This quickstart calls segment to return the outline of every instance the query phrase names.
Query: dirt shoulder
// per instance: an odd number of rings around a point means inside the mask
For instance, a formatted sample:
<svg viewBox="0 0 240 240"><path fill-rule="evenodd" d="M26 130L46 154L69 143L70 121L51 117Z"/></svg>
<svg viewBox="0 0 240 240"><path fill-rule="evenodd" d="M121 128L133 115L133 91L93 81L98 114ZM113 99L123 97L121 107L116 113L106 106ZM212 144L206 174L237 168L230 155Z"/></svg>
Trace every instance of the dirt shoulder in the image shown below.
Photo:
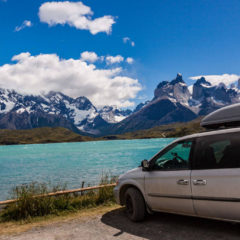
<svg viewBox="0 0 240 240"><path fill-rule="evenodd" d="M28 222L26 221L15 221L3 223L0 223L0 240L2 236L7 236L19 234L30 230L34 228L48 226L48 225L62 223L62 224L75 220L83 221L89 218L103 214L107 212L121 208L119 205L114 204L110 206L98 206L100 207L86 209L71 213L67 212L66 214L62 214L61 216L50 216L35 218L35 219Z"/></svg>
<svg viewBox="0 0 240 240"><path fill-rule="evenodd" d="M234 224L230 223L204 219L169 214L159 213L152 216L148 216L144 222L138 223L134 223L128 220L125 215L123 209L116 205L115 206L105 207L93 209L89 209L85 211L77 213L75 215L57 218L53 218L44 222L37 222L20 226L17 233L5 230L5 235L3 229L1 232L0 240L64 240L91 239L106 240L111 239L134 240L142 239L161 240L231 240L240 240L240 229L239 224ZM0 225L1 229L4 225ZM8 226L10 230L12 226Z"/></svg>

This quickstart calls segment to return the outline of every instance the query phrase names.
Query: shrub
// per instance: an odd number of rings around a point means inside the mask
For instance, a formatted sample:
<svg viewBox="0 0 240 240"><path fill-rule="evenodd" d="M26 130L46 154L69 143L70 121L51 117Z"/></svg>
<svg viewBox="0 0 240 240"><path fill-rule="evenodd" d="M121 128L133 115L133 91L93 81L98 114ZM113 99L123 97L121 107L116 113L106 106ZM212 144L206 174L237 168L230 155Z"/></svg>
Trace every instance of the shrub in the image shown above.
<svg viewBox="0 0 240 240"><path fill-rule="evenodd" d="M66 186L57 186L51 187L44 183L40 183L34 182L32 183L15 187L12 191L12 197L17 199L18 201L14 203L8 205L1 213L0 218L2 221L17 220L31 220L31 218L39 216L45 216L51 214L58 214L64 211L74 211L85 208L94 207L103 204L111 203L115 202L113 194L113 187L104 187L96 190L92 190L84 193L80 195L79 193L59 195L55 196L43 196L50 192L54 192L66 189ZM100 185L110 184L114 182L115 178L111 177L107 173L101 177Z"/></svg>

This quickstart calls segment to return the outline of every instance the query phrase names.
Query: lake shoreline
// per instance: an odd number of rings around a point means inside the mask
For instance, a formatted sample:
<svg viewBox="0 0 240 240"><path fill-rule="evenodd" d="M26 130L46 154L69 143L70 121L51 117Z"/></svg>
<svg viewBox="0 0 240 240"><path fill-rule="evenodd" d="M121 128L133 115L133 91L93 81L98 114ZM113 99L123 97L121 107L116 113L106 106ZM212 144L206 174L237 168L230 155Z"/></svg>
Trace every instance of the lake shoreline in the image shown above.
<svg viewBox="0 0 240 240"><path fill-rule="evenodd" d="M163 125L149 129L135 131L117 135L110 135L98 137L83 136L64 128L58 127L53 128L49 127L38 128L25 130L14 130L0 129L0 145L11 145L34 144L39 144L62 143L87 142L98 141L128 140L141 139L171 138L181 137L187 135L202 132L205 130L200 126L200 120L198 119L193 121L185 123L178 123Z"/></svg>
<svg viewBox="0 0 240 240"><path fill-rule="evenodd" d="M0 200L12 199L11 190L15 186L32 182L46 183L50 183L54 185L65 184L67 189L81 188L83 182L85 182L85 186L98 184L102 174L109 173L113 176L118 176L127 171L140 165L141 160L150 158L174 139L168 138L166 139L143 139L124 141L126 140L80 142L66 143L43 144L7 145L0 148Z"/></svg>

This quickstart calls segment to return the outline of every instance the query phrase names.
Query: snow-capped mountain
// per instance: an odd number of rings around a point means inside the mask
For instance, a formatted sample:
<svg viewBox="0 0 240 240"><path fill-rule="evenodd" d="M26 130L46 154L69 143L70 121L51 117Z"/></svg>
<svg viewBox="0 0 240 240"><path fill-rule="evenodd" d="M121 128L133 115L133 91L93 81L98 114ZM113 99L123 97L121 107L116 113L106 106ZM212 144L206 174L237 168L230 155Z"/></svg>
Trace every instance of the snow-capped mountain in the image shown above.
<svg viewBox="0 0 240 240"><path fill-rule="evenodd" d="M168 98L170 101L177 102L188 108L196 114L202 116L200 115L205 115L221 107L239 102L240 102L240 94L239 87L238 89L234 83L228 88L224 83L220 82L216 85L217 84L213 85L209 82L203 77L202 77L195 82L193 86L188 87L184 81L181 74L178 74L176 78L170 82L165 81L160 83L155 90L154 99Z"/></svg>
<svg viewBox="0 0 240 240"><path fill-rule="evenodd" d="M191 96L191 95L186 84L183 80L182 75L179 73L178 73L176 78L170 82L166 81L161 82L157 87L154 92L154 100L157 99L163 99L167 98L174 102L176 102L176 101L184 105L188 105L189 100Z"/></svg>
<svg viewBox="0 0 240 240"><path fill-rule="evenodd" d="M111 123L117 123L121 121L127 117L132 113L132 111L128 109L126 110L122 110L120 109L116 106L105 106L99 110L100 115L106 122Z"/></svg>
<svg viewBox="0 0 240 240"><path fill-rule="evenodd" d="M188 87L184 81L181 74L177 74L176 78L171 81L164 81L160 82L154 92L154 96L152 100L142 104L138 105L136 110L128 117L113 127L111 133L117 133L117 134L135 130L151 128L152 127L175 122L186 122L207 114L221 107L235 103L240 102L240 81L238 81L238 87L233 84L229 87L219 81L218 85L213 85L203 77L202 77L195 82L193 86Z"/></svg>
<svg viewBox="0 0 240 240"><path fill-rule="evenodd" d="M131 113L129 110L122 111L114 107L105 107L99 111L97 109L86 97L79 97L75 99L65 95L60 92L49 92L48 94L36 96L32 95L24 95L12 90L4 89L0 89L0 128L17 129L25 129L44 126L59 126L66 127L76 132L91 134L95 135L100 133L100 128L105 127L114 122L118 122Z"/></svg>
<svg viewBox="0 0 240 240"><path fill-rule="evenodd" d="M133 111L129 110L122 110L114 106L108 106L98 109L85 97L72 98L60 92L49 92L48 94L35 96L21 94L13 90L4 89L0 89L0 129L28 129L47 126L52 127L64 127L76 132L83 134L100 136L110 134L119 134L130 131L138 130L175 122L186 122L203 115L205 115L217 109L230 104L240 102L240 82L227 86L220 82L214 85L209 82L203 77L199 79L191 86L187 86L183 79L181 74L177 74L176 78L171 81L164 81L159 83L155 90L153 99L140 104Z"/></svg>

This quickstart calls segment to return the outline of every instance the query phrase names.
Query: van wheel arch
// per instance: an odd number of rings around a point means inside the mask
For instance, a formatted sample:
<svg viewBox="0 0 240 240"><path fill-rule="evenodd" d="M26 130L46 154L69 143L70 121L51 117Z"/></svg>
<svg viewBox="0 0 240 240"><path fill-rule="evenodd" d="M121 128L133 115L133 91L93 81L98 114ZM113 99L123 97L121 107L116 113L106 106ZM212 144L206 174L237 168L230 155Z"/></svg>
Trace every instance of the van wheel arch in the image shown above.
<svg viewBox="0 0 240 240"><path fill-rule="evenodd" d="M146 209L148 214L153 215L154 213L154 212L148 204L144 197L144 196L140 189L134 185L130 184L127 184L123 186L120 190L120 205L123 205L121 206L125 205L125 195L126 191L130 188L134 188L139 191L142 196L144 200Z"/></svg>
<svg viewBox="0 0 240 240"><path fill-rule="evenodd" d="M130 187L126 189L124 200L125 198L126 214L130 220L136 222L144 220L144 219L146 216L146 204L144 198L142 194L137 188L133 187Z"/></svg>
<svg viewBox="0 0 240 240"><path fill-rule="evenodd" d="M134 185L130 184L127 184L123 186L120 190L120 203L121 205L125 205L125 195L126 191L130 188L134 188L140 192L145 202L145 199L142 193L139 188Z"/></svg>

